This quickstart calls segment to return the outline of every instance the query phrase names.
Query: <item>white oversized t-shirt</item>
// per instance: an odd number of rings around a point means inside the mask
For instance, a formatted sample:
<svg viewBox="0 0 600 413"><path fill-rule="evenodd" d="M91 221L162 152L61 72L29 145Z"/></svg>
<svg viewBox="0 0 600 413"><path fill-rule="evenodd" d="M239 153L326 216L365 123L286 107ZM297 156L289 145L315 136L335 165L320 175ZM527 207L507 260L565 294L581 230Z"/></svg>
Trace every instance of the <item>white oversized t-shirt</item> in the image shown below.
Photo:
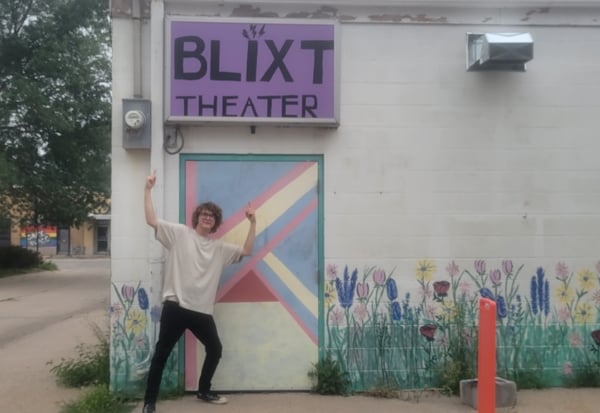
<svg viewBox="0 0 600 413"><path fill-rule="evenodd" d="M222 272L227 265L240 261L242 249L240 246L227 243L219 239L214 239L201 236L191 228L182 224L172 223L159 219L156 230L156 239L168 250L162 294L162 300L176 300L182 308L207 314L213 314L215 297Z"/></svg>

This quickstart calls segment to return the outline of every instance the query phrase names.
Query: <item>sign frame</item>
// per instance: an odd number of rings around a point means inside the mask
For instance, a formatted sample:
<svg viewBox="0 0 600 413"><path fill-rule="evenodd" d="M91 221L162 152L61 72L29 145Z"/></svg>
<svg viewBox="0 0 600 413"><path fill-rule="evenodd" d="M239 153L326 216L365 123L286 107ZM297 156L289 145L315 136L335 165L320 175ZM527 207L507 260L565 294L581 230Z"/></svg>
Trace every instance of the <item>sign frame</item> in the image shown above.
<svg viewBox="0 0 600 413"><path fill-rule="evenodd" d="M309 126L338 127L340 123L339 119L340 108L340 59L339 24L336 20L325 19L313 20L302 19L248 18L213 18L169 15L165 19L165 34L164 77L165 93L164 97L165 123L173 125L190 124L223 124L262 125L266 124L286 126ZM329 107L324 116L303 116L293 115L265 116L215 115L207 116L183 114L181 109L176 109L172 102L174 90L181 87L174 78L174 45L173 25L180 23L196 24L200 27L213 24L225 27L229 24L238 26L243 25L261 28L277 25L280 30L282 25L300 29L304 26L322 26L320 30L331 30L333 38L333 51L329 61L331 67L322 76L330 81L318 92L324 95L324 100L330 100ZM314 115L319 102L316 93L301 96L290 95L289 106L305 113ZM271 52L273 56L280 53L279 69L285 65L282 55L290 49L284 51L285 45L277 45L273 42ZM268 101L269 113L272 106L277 108L277 103L281 104L281 112L285 111L283 101L286 91L282 89L280 102L276 99ZM242 113L257 113L250 95L247 99ZM315 54L313 61L308 62L311 70L317 66L316 62L318 51L308 51ZM187 109L188 101L194 102L195 95L183 97ZM324 66L323 62L326 51L321 51L321 66ZM223 100L220 105L225 111L225 105L232 102ZM271 76L281 76L276 67ZM215 80L210 79L206 82L212 82L211 87L215 87ZM215 95L213 99L231 98ZM277 90L277 86L269 86L270 90ZM204 45L209 50L212 45ZM239 106L245 104L240 100Z"/></svg>

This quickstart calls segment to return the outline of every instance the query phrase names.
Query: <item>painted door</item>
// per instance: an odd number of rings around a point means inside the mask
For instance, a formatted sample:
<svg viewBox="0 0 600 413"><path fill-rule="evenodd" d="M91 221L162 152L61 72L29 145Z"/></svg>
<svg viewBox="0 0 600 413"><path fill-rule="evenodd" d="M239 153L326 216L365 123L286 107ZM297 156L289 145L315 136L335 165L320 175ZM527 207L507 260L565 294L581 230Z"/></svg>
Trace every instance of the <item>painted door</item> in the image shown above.
<svg viewBox="0 0 600 413"><path fill-rule="evenodd" d="M305 390L311 388L307 373L318 358L319 320L319 275L322 264L322 228L320 218L322 209L319 183L322 172L322 158L318 156L264 156L186 155L181 157L182 195L181 221L189 224L191 214L197 203L211 200L223 208L224 221L216 236L233 243L243 244L249 227L243 211L249 201L257 211L257 231L254 254L227 269L222 276L215 309L215 317L223 347L223 356L213 380L213 388L220 391L257 390ZM188 331L185 340L185 381L187 390L195 390L204 355L203 348Z"/></svg>

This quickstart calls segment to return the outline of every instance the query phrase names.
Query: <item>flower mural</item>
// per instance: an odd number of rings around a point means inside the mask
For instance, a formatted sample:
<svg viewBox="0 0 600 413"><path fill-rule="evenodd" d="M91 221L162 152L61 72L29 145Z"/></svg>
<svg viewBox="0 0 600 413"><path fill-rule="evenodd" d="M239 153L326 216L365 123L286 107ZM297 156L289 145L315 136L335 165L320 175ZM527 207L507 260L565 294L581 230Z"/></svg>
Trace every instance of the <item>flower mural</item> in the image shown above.
<svg viewBox="0 0 600 413"><path fill-rule="evenodd" d="M110 310L111 336L111 388L118 392L126 392L133 395L141 395L145 386L146 378L158 329L162 307L158 305L151 306L150 299L145 288L138 282L136 286L126 283L119 286L112 282L113 291ZM177 356L177 348L168 360L163 389L175 389L178 385Z"/></svg>
<svg viewBox="0 0 600 413"><path fill-rule="evenodd" d="M549 271L542 265L529 270L510 259L498 261L476 259L463 268L455 259L439 266L443 273L438 273L438 266L430 259L417 260L412 279L377 266L366 267L360 274L358 268L339 265L329 267L324 290L326 337L325 345L350 375L355 389L365 389L386 383L402 388L416 388L436 385L446 366L457 358L457 349L466 349L469 359L476 350L479 299L483 297L496 301L497 351L498 374L511 379L526 372L539 376L547 385L559 385L596 357L600 370L600 261L592 266L596 272L584 267L572 272L567 263L560 261ZM343 272L339 274L336 268L343 268Z"/></svg>

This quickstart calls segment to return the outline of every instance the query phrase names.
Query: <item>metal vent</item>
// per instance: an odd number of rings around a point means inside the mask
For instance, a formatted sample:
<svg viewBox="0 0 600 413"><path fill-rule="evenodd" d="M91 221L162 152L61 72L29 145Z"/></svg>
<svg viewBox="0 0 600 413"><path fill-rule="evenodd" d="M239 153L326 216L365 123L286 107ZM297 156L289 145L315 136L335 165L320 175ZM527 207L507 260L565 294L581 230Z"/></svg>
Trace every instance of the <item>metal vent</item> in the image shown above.
<svg viewBox="0 0 600 413"><path fill-rule="evenodd" d="M467 33L467 71L488 71L492 70L507 71L526 71L526 62L533 58L533 39L529 33Z"/></svg>

